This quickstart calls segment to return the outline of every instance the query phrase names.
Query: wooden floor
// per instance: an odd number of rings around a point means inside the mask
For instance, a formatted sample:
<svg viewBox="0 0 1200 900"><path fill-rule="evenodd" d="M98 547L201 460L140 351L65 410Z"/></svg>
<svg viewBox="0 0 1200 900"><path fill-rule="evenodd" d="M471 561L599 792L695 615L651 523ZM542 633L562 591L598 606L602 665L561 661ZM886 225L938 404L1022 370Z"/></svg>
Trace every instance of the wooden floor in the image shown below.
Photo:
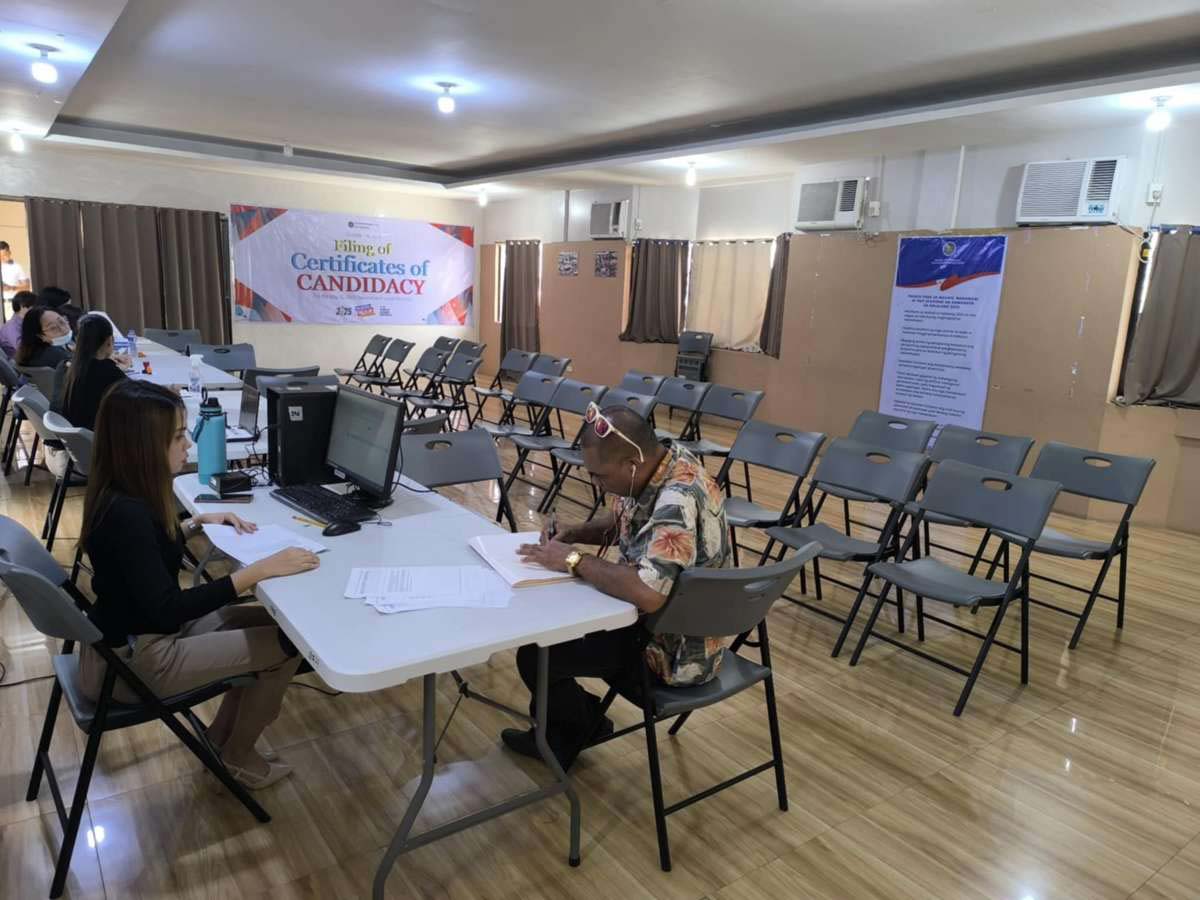
<svg viewBox="0 0 1200 900"><path fill-rule="evenodd" d="M1100 604L1077 651L1065 648L1074 620L1034 607L1031 685L1020 688L1016 657L995 650L962 718L951 716L960 677L878 642L869 646L858 668L829 656L837 625L781 600L770 617L791 810L778 812L771 776L760 776L670 817L674 872L659 871L643 741L635 734L583 754L572 773L583 800L583 865L568 868L566 801L546 802L410 854L392 872L389 896L431 898L721 898L903 899L1200 898L1200 607L1196 602L1200 537L1134 526L1126 628L1117 634L1112 605ZM157 724L106 736L69 882L71 897L362 898L419 775L419 682L375 694L328 696L294 685L267 739L295 768L295 776L259 795L274 821L260 826ZM9 669L0 691L0 898L38 898L47 891L60 832L47 790L36 804L23 797L50 687L49 649L8 597L0 599L0 659ZM497 734L509 721L480 703L462 705L440 753L440 771L417 827L434 825L549 779L541 765L500 750ZM699 712L675 738L660 738L668 800L720 780L770 753L761 692ZM38 471L30 491L15 474L0 486L0 510L37 530L48 498L49 477ZM510 652L463 674L504 701L526 703ZM52 756L69 791L84 741L66 714L60 717ZM929 647L962 663L974 654L974 640L931 624ZM79 500L70 500L54 555L68 561L79 526ZM1055 527L1106 538L1112 526L1055 516ZM494 491L482 488L452 494L480 511L494 511ZM522 523L532 524L538 496L523 487L513 499ZM1089 582L1094 568L1046 560L1045 570ZM1077 607L1081 599L1035 581L1035 593ZM845 610L848 592L828 588L824 603ZM763 500L781 491L779 480L756 479ZM444 716L456 694L448 677L441 684ZM615 710L620 725L637 719L628 706ZM942 529L945 541L961 547L964 538ZM1003 630L1013 640L1017 616ZM841 523L832 503L827 521Z"/></svg>

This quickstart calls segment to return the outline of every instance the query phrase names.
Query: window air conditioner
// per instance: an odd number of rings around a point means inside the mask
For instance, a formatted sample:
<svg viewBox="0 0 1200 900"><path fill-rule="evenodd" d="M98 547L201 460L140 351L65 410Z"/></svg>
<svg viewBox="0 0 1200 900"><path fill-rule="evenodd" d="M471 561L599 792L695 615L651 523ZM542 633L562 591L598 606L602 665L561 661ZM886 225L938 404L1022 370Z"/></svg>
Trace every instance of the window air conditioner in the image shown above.
<svg viewBox="0 0 1200 900"><path fill-rule="evenodd" d="M862 215L866 178L862 177L831 181L801 184L799 204L795 225L796 231L816 231L838 229L853 229L862 227Z"/></svg>
<svg viewBox="0 0 1200 900"><path fill-rule="evenodd" d="M590 236L594 239L625 239L627 231L627 220L629 205L628 199L614 202L598 202L592 204L590 220Z"/></svg>
<svg viewBox="0 0 1200 900"><path fill-rule="evenodd" d="M1121 179L1126 165L1126 157L1106 157L1085 159L1033 162L1025 165L1017 204L1016 223L1024 224L1114 223L1118 221L1118 199Z"/></svg>

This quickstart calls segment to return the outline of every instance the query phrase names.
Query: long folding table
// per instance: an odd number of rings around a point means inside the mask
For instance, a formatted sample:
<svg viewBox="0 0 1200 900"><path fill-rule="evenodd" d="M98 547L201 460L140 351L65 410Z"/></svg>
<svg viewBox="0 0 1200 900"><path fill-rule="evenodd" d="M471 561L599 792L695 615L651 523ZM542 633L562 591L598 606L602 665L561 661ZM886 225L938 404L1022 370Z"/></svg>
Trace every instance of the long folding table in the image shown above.
<svg viewBox="0 0 1200 900"><path fill-rule="evenodd" d="M130 377L167 386L188 386L190 378L190 359L186 356L157 343L139 339L137 347L140 356L133 360L133 370L129 373ZM210 390L240 390L243 381L233 375L203 362L199 367L202 386ZM150 363L152 372L146 375L142 370L144 361Z"/></svg>
<svg viewBox="0 0 1200 900"><path fill-rule="evenodd" d="M368 524L352 535L319 539L328 546L316 571L259 583L255 594L319 675L332 687L353 693L389 688L416 677L423 678L422 777L375 876L373 897L382 900L387 876L399 856L411 850L541 800L565 793L570 805L569 864L578 865L580 849L580 804L575 790L545 740L548 647L592 633L624 627L636 621L636 608L576 580L516 590L507 609L450 608L385 615L344 595L351 568L369 566L413 566L481 564L467 542L475 536L501 530L493 522L434 493L419 493L397 487L394 503L380 512L390 527ZM532 643L539 647L537 678L538 715L534 718L474 692L460 682L462 696L481 701L534 724L539 749L555 780L549 786L530 791L414 836L413 825L434 779L437 735L435 676L485 662L494 653ZM297 531L293 510L270 497L268 488L256 488L252 503L233 507L238 514L260 525L275 524ZM195 503L194 497L204 491L194 474L177 477L174 495L191 514L231 509L227 506Z"/></svg>

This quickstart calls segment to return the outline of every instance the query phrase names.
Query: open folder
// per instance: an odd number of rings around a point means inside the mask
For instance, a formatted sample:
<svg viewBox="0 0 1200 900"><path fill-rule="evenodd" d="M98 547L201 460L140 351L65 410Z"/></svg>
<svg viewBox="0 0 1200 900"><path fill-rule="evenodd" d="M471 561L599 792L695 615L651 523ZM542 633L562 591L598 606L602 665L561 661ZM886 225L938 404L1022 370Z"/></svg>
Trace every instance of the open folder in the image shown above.
<svg viewBox="0 0 1200 900"><path fill-rule="evenodd" d="M521 545L539 542L540 536L538 532L498 533L475 537L469 541L469 546L503 578L511 587L523 587L571 580L572 576L565 573L552 571L541 566L524 562L516 551Z"/></svg>

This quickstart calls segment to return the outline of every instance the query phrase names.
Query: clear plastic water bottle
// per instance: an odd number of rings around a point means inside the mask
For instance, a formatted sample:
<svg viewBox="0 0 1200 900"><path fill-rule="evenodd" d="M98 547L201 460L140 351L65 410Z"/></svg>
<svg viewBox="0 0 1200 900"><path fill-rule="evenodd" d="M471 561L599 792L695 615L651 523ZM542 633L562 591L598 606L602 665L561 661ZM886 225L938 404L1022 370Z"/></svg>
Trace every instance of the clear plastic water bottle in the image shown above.
<svg viewBox="0 0 1200 900"><path fill-rule="evenodd" d="M127 353L132 361L136 361L137 357L137 337L134 330L130 329L126 335L127 345Z"/></svg>
<svg viewBox="0 0 1200 900"><path fill-rule="evenodd" d="M200 395L202 388L200 373L200 364L203 358L198 355L190 355L189 391L196 396Z"/></svg>

